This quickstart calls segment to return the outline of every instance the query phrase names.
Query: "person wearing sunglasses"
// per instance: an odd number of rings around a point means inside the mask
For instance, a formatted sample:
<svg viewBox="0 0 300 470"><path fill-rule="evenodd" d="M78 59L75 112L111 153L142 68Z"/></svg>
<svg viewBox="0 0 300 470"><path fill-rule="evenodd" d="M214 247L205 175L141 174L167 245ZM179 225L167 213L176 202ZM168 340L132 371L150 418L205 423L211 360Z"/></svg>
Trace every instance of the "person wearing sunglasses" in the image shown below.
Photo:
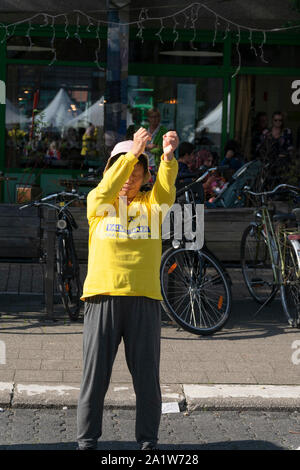
<svg viewBox="0 0 300 470"><path fill-rule="evenodd" d="M291 129L284 127L284 122L283 113L280 111L275 111L272 116L272 125L271 130L263 134L263 138L262 143L259 149L259 153L265 164L269 164L269 168L268 177L265 183L265 189L273 189L278 184L289 182L288 181L289 168L292 162L293 150L293 138Z"/></svg>

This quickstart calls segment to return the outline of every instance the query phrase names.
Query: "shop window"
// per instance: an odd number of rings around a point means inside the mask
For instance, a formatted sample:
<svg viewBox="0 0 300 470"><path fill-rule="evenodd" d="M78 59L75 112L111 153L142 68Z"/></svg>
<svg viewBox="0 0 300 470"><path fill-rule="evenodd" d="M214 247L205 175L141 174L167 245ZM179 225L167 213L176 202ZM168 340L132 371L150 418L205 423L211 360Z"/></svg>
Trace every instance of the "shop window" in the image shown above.
<svg viewBox="0 0 300 470"><path fill-rule="evenodd" d="M167 130L176 130L181 141L187 141L193 143L199 148L207 148L219 155L222 129L222 116L223 82L222 78L159 77L139 76L128 76L128 104L130 112L127 119L128 132L132 131L141 125L148 125L147 111L153 107L159 108L160 114L160 122Z"/></svg>
<svg viewBox="0 0 300 470"><path fill-rule="evenodd" d="M103 138L105 73L94 68L52 66L48 67L33 65L9 65L7 69L6 126L6 168L28 167L49 168L85 168L92 162L98 167L103 155Z"/></svg>

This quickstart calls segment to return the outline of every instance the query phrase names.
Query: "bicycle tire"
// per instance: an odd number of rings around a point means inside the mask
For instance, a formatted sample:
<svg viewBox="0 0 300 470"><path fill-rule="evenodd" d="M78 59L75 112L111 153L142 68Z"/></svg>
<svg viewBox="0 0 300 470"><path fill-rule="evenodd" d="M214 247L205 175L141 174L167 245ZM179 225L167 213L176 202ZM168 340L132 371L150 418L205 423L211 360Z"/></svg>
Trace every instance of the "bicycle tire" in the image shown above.
<svg viewBox="0 0 300 470"><path fill-rule="evenodd" d="M284 265L284 276L281 275L280 293L283 309L290 326L300 328L300 272L296 253L291 243L289 242L285 250L284 257L285 258Z"/></svg>
<svg viewBox="0 0 300 470"><path fill-rule="evenodd" d="M62 302L66 311L69 316L70 320L74 321L78 320L81 306L80 296L81 294L81 286L79 270L79 265L75 251L73 240L71 237L64 234L59 234L57 241L57 278L58 286L61 296Z"/></svg>
<svg viewBox="0 0 300 470"><path fill-rule="evenodd" d="M241 241L240 255L242 271L244 280L250 294L254 300L261 304L265 303L267 299L273 300L278 290L278 286L275 285L274 275L268 249L267 241L264 234L260 233L255 225L249 225L244 231ZM252 269L255 273L250 273Z"/></svg>
<svg viewBox="0 0 300 470"><path fill-rule="evenodd" d="M184 248L175 249L171 247L164 254L162 258L160 273L161 279L161 287L163 300L161 303L167 315L186 331L198 335L211 335L218 331L224 326L228 319L231 311L232 297L230 285L224 271L217 261L208 254L201 250L197 251L188 250ZM183 314L187 307L190 304L191 312L188 319L186 314L184 319ZM170 285L174 284L174 288L171 292ZM186 293L184 293L184 288L188 288ZM216 291L219 286L219 293ZM180 305L178 302L179 297Z"/></svg>

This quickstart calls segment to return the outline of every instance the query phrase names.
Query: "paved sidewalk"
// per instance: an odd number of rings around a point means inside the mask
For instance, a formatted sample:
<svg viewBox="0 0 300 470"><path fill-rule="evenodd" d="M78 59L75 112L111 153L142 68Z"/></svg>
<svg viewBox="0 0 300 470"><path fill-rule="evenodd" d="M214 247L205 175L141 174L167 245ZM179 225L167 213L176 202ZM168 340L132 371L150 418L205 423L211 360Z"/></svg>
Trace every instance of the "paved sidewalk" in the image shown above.
<svg viewBox="0 0 300 470"><path fill-rule="evenodd" d="M278 298L253 319L253 315L258 307L249 297L242 283L240 270L234 269L230 271L234 284L233 289L234 297L232 315L226 326L212 337L199 337L178 329L171 324L163 323L161 341L161 380L164 402L178 402L181 407L213 406L226 407L238 406L242 407L257 406L263 407L276 406L300 407L300 366L297 351L300 347L300 330L288 328ZM7 406L76 406L80 383L82 362L82 318L78 323L70 322L64 313L61 304L55 304L56 323L46 319L41 296L30 294L15 295L9 288L0 293L0 347L5 348L6 362L0 361L0 404ZM125 360L124 348L121 344L114 364L110 388L106 402L107 406L134 407L135 402L131 379ZM240 385L244 387L224 389L219 384ZM269 388L264 385L288 386L284 388Z"/></svg>

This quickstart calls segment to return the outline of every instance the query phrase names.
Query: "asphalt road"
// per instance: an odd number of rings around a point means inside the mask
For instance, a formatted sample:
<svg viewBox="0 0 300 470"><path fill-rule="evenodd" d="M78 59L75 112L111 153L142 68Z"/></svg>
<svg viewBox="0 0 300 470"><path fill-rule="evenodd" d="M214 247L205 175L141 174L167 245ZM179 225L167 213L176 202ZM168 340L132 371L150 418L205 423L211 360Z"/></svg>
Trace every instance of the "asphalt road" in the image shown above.
<svg viewBox="0 0 300 470"><path fill-rule="evenodd" d="M196 411L187 415L183 413L163 414L161 422L159 440L159 449L164 450L285 450L296 450L300 445L300 412L272 411ZM0 414L0 450L71 450L76 448L76 409L20 409L4 409ZM137 450L134 434L135 422L135 410L117 410L105 410L103 420L103 434L98 443L98 450Z"/></svg>

